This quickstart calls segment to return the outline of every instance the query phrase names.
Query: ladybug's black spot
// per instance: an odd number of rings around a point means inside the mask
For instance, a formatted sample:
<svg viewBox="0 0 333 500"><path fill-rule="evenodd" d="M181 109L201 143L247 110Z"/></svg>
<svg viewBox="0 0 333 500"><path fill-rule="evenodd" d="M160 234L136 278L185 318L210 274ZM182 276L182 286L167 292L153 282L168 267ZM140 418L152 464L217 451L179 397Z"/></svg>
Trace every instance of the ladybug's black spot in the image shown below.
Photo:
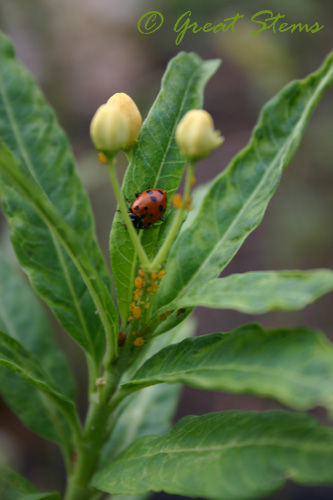
<svg viewBox="0 0 333 500"><path fill-rule="evenodd" d="M144 210L148 210L148 207L146 206L145 205Z"/></svg>
<svg viewBox="0 0 333 500"><path fill-rule="evenodd" d="M163 195L164 194L163 191L159 190L158 191L159 193Z"/></svg>
<svg viewBox="0 0 333 500"><path fill-rule="evenodd" d="M157 198L154 196L150 196L150 198L153 202L157 202Z"/></svg>
<svg viewBox="0 0 333 500"><path fill-rule="evenodd" d="M153 218L153 214L151 212L149 215L150 220L151 219Z"/></svg>
<svg viewBox="0 0 333 500"><path fill-rule="evenodd" d="M147 190L146 193L150 194L154 191L151 190Z"/></svg>
<svg viewBox="0 0 333 500"><path fill-rule="evenodd" d="M159 209L161 213L162 212L163 214L164 209L162 205L159 205Z"/></svg>
<svg viewBox="0 0 333 500"><path fill-rule="evenodd" d="M137 210L139 209L139 206L135 206L134 209Z"/></svg>

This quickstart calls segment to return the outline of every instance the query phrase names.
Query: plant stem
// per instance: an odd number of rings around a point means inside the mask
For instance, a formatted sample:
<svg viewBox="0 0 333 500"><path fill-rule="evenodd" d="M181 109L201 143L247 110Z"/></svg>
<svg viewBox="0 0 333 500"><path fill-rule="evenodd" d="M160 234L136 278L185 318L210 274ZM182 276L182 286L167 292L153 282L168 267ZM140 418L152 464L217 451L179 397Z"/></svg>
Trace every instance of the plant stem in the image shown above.
<svg viewBox="0 0 333 500"><path fill-rule="evenodd" d="M165 241L151 264L149 270L158 270L159 266L163 263L167 256L171 246L173 243L178 233L183 220L186 205L191 194L192 182L195 167L195 163L189 161L188 164L186 177L185 182L184 193L181 206L178 210L178 212L175 218Z"/></svg>
<svg viewBox="0 0 333 500"><path fill-rule="evenodd" d="M88 354L86 354L89 378L89 394L93 394L96 388L97 370L95 363L95 360Z"/></svg>
<svg viewBox="0 0 333 500"><path fill-rule="evenodd" d="M100 404L97 402L93 402L90 407L80 448L78 450L77 461L75 466L73 475L69 479L65 500L89 500L94 490L88 486L92 475L96 466L98 456L103 439L106 424L109 413L105 404Z"/></svg>
<svg viewBox="0 0 333 500"><path fill-rule="evenodd" d="M108 400L110 396L115 390L120 378L120 371L114 366L114 370L107 373L107 383L104 387L104 398L98 397L97 393L93 394L90 399L90 404L81 441L77 451L77 459L72 476L69 479L67 489L64 500L89 500L96 495L96 490L88 485L97 465L99 453L104 441L107 424L108 419L110 415L110 410L108 406Z"/></svg>
<svg viewBox="0 0 333 500"><path fill-rule="evenodd" d="M116 174L113 159L110 159L108 163L109 172L110 178L115 194L119 207L123 217L131 239L134 247L137 253L142 266L145 269L150 267L150 262L142 245L138 236L128 215L128 208L127 208L122 194L120 188Z"/></svg>

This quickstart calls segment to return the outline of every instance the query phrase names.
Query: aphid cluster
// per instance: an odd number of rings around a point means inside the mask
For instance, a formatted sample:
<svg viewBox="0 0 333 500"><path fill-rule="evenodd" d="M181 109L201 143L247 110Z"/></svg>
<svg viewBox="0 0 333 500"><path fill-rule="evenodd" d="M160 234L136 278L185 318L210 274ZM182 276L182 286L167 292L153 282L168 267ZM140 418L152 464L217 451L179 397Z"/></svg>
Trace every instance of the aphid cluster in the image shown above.
<svg viewBox="0 0 333 500"><path fill-rule="evenodd" d="M134 282L135 288L133 292L133 300L130 304L130 311L131 313L127 321L130 322L140 319L145 310L149 309L150 305L150 297L154 296L159 286L159 281L165 274L164 270L157 272L146 273L140 268ZM143 345L145 342L143 335L149 331L147 330L136 330L131 333L137 337L134 341L134 345L139 346Z"/></svg>
<svg viewBox="0 0 333 500"><path fill-rule="evenodd" d="M165 190L156 188L152 189L148 188L145 192L135 194L136 198L132 204L129 199L129 216L135 229L147 229L154 225L159 220L163 221L163 215L167 206L167 193ZM150 306L150 298L155 294L159 287L159 281L165 274L164 270L157 272L146 273L140 268L134 282L133 300L130 304L130 314L126 321L129 323L141 320L144 324L144 313ZM146 341L144 336L150 329L133 330L132 335L136 337L133 343L136 347L144 345ZM174 208L180 208L183 202L180 194L174 194L172 201ZM124 345L126 338L125 334L120 332L118 340L118 346ZM169 311L160 315L160 320L165 321L173 311ZM187 197L185 207L189 211L191 208L190 204L193 198ZM184 312L180 310L176 314L180 314Z"/></svg>

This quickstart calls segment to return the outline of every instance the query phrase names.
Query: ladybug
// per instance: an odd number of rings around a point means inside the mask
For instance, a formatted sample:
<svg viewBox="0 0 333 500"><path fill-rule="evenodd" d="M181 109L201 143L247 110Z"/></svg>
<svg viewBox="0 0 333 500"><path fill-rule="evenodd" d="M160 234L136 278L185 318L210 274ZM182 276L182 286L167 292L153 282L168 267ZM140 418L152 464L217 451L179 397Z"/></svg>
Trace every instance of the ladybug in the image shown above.
<svg viewBox="0 0 333 500"><path fill-rule="evenodd" d="M150 188L143 192L135 194L136 199L129 208L130 208L129 215L135 229L147 229L159 220L164 221L163 216L167 206L167 191L160 189L150 189Z"/></svg>

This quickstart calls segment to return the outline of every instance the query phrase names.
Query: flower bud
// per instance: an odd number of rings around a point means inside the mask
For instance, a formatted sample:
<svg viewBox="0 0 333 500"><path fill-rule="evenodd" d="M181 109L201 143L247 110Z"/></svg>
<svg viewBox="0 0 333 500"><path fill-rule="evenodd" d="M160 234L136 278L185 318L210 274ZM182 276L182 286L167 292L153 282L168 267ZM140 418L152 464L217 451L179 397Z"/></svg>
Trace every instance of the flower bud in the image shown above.
<svg viewBox="0 0 333 500"><path fill-rule="evenodd" d="M186 113L177 126L175 135L176 141L183 155L189 160L195 161L199 159L210 155L212 151L218 147L224 142L224 138L220 134L220 132L215 130L213 120L210 114L203 110L191 110Z"/></svg>
<svg viewBox="0 0 333 500"><path fill-rule="evenodd" d="M90 133L91 139L96 149L108 155L113 155L123 148L127 147L130 135L130 126L127 117L119 108L110 106L107 104L102 104L97 110L91 122L90 129Z"/></svg>
<svg viewBox="0 0 333 500"><path fill-rule="evenodd" d="M126 147L131 147L137 139L139 135L142 123L142 118L140 112L135 103L127 94L123 93L115 93L107 102L107 104L112 106L121 110L128 120L130 129L129 137L126 143Z"/></svg>

